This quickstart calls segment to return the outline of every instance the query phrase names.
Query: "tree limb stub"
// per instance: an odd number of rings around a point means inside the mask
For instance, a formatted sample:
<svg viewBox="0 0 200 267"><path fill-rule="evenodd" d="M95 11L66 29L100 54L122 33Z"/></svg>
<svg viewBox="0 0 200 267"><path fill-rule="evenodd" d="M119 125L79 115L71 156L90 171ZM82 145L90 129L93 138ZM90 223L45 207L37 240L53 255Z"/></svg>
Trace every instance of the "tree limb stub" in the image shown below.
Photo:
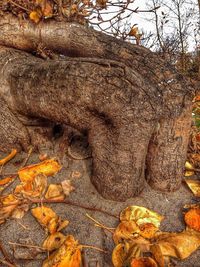
<svg viewBox="0 0 200 267"><path fill-rule="evenodd" d="M92 148L93 166L92 182L102 196L116 200L123 200L139 194L145 185L145 168L151 184L158 189L173 191L179 187L183 170L189 133L191 102L192 97L191 88L188 84L171 66L167 66L159 57L147 49L126 43L90 29L78 25L51 21L35 25L27 21L21 23L14 17L7 15L0 18L0 64L0 98L2 109L0 113L0 150L10 147L15 143L25 148L30 141L27 131L27 126L19 119L21 115L31 118L40 118L59 123L68 124L88 134L88 140ZM44 60L22 51L33 52L40 43L53 51L68 56L61 59L53 60ZM10 131L9 125L14 121L14 129ZM20 50L13 49L4 47L13 47Z"/></svg>

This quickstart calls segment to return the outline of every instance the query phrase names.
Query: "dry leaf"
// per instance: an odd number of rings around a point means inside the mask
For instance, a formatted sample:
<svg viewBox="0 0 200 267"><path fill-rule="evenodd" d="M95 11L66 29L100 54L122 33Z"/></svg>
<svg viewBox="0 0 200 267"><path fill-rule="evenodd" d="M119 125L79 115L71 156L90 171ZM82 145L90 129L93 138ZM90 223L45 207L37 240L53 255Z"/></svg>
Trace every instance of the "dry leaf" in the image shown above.
<svg viewBox="0 0 200 267"><path fill-rule="evenodd" d="M130 267L158 267L157 263L150 257L142 257L138 258L132 259Z"/></svg>
<svg viewBox="0 0 200 267"><path fill-rule="evenodd" d="M150 223L145 223L140 225L139 224L140 234L141 236L145 238L149 239L153 238L158 230L158 229L154 224Z"/></svg>
<svg viewBox="0 0 200 267"><path fill-rule="evenodd" d="M44 242L42 246L45 250L50 251L52 251L56 249L60 248L60 247L64 242L66 238L66 236L65 236L61 233L59 232L55 232L57 233L52 234L49 236L47 238Z"/></svg>
<svg viewBox="0 0 200 267"><path fill-rule="evenodd" d="M199 248L200 244L200 233L192 230L189 230L178 233L162 233L157 236L159 237L156 237L155 242L160 247L161 251L164 256L168 256L178 258L182 260L188 257L195 251Z"/></svg>
<svg viewBox="0 0 200 267"><path fill-rule="evenodd" d="M188 186L191 190L195 196L200 197L200 182L199 180L189 179L185 179L185 181Z"/></svg>
<svg viewBox="0 0 200 267"><path fill-rule="evenodd" d="M192 171L186 170L184 176L186 177L193 176L194 175L194 171Z"/></svg>
<svg viewBox="0 0 200 267"><path fill-rule="evenodd" d="M150 252L151 252L153 257L156 261L157 262L159 267L164 267L165 264L164 257L161 250L159 245L155 244L154 244L150 246Z"/></svg>
<svg viewBox="0 0 200 267"><path fill-rule="evenodd" d="M80 267L81 263L81 246L77 243L79 242L75 240L73 236L69 235L70 236L67 236L65 241L59 249L51 254L44 262L42 266L43 267Z"/></svg>
<svg viewBox="0 0 200 267"><path fill-rule="evenodd" d="M70 193L76 189L71 185L71 181L69 180L65 180L61 182L61 183L63 190L64 194L67 196L69 196Z"/></svg>
<svg viewBox="0 0 200 267"><path fill-rule="evenodd" d="M14 158L17 153L17 150L15 149L13 149L9 155L4 158L0 160L0 165L4 165L13 158Z"/></svg>
<svg viewBox="0 0 200 267"><path fill-rule="evenodd" d="M25 197L36 198L36 197L40 197L41 198L46 190L47 186L47 177L43 174L39 174L33 179L35 180L25 182L18 185L16 187L14 192L16 193L14 194L21 194Z"/></svg>
<svg viewBox="0 0 200 267"><path fill-rule="evenodd" d="M116 244L117 244L124 241L125 240L127 241L137 237L138 236L140 232L139 228L134 221L124 221L120 223L115 230L114 234L113 235L113 239L115 243Z"/></svg>
<svg viewBox="0 0 200 267"><path fill-rule="evenodd" d="M195 231L200 231L200 208L193 208L191 209L185 213L184 218L185 222L189 228L190 227L192 229L197 230Z"/></svg>
<svg viewBox="0 0 200 267"><path fill-rule="evenodd" d="M39 174L43 174L47 176L52 176L54 175L62 168L58 161L54 159L49 159L47 160L46 160L37 164L31 165L19 170L18 173L19 177L22 182L31 181Z"/></svg>
<svg viewBox="0 0 200 267"><path fill-rule="evenodd" d="M42 17L42 13L40 9L38 9L33 11L29 14L29 18L36 24L38 24L40 21Z"/></svg>
<svg viewBox="0 0 200 267"><path fill-rule="evenodd" d="M45 206L40 206L42 207L38 207L34 208L31 210L32 214L38 221L42 226L48 229L49 233L53 234L54 233L58 231L58 229L61 230L69 224L70 223L66 220L67 221L62 221L56 213L50 208Z"/></svg>
<svg viewBox="0 0 200 267"><path fill-rule="evenodd" d="M120 220L123 221L135 221L138 226L148 223L152 224L156 227L159 228L160 224L164 217L155 212L148 209L144 207L135 206L132 206L128 207L120 213Z"/></svg>
<svg viewBox="0 0 200 267"><path fill-rule="evenodd" d="M60 185L54 184L50 184L45 195L46 200L47 199L58 200L62 200L66 197L65 196L63 192L62 186Z"/></svg>
<svg viewBox="0 0 200 267"><path fill-rule="evenodd" d="M0 186L6 185L11 182L16 178L14 177L7 177L5 178L0 180Z"/></svg>
<svg viewBox="0 0 200 267"><path fill-rule="evenodd" d="M194 166L190 163L187 161L185 163L185 169L189 171L190 171L194 170Z"/></svg>

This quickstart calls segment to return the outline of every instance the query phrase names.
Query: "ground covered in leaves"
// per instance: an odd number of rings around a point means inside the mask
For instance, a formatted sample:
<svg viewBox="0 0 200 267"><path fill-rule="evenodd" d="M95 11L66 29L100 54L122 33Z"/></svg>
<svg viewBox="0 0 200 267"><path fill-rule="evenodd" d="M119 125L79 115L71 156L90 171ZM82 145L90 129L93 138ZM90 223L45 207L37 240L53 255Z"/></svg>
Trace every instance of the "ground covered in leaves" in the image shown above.
<svg viewBox="0 0 200 267"><path fill-rule="evenodd" d="M101 266L103 267L112 266L112 252L115 246L111 233L120 223L119 219L109 215L109 213L118 216L122 210L132 205L142 206L157 212L165 218L161 221L160 230L167 232L180 232L186 229L183 213L183 207L187 204L197 203L197 200L184 181L179 191L167 194L155 191L147 185L141 195L136 198L130 199L126 202L114 202L103 199L96 191L90 181L91 159L73 159L67 154L61 159L62 168L58 173L53 176L48 177L48 184L60 184L65 180L70 180L72 188L69 189L70 193L65 199L76 205L69 205L65 203L42 204L51 208L60 217L59 225L53 227L62 227L62 222L66 226L66 220L69 221L68 227L64 227L61 231L64 235L71 235L83 245L82 254L84 261L84 266ZM29 210L21 219L10 218L0 225L0 238L1 246L7 253L8 258L15 261L16 266L23 267L35 267L42 266L42 264L47 257L47 253L41 252L41 248L44 241L52 230L52 226L46 226L46 231L33 216ZM3 166L2 173L15 173L27 157L27 153L19 153L10 161ZM191 256L184 260L171 259L169 266L192 266L196 267L200 266L199 262L200 250L196 250ZM30 157L26 165L34 164L40 162L44 159L38 157L38 153L31 153ZM20 184L19 178L16 178L14 182L6 189L1 193L6 194L10 192ZM51 158L57 156L57 151L47 151L48 157ZM41 207L41 203L34 203L31 208ZM89 216L103 224L95 226L95 223ZM120 238L120 234L115 235L115 241ZM94 208L93 210L83 208L82 206ZM134 266L155 266L153 265L131 265ZM18 191L23 191L23 188L18 187ZM1 255L0 259L4 260L5 256ZM99 211L100 209L108 213L108 214ZM108 253L101 252L97 249L105 251ZM9 266L1 263L0 266ZM6 154L1 154L2 159ZM88 245L95 248L87 248ZM21 217L19 212L16 216ZM153 231L150 230L150 236ZM182 238L186 240L187 236ZM108 227L112 229L104 229ZM70 266L76 266L75 264Z"/></svg>

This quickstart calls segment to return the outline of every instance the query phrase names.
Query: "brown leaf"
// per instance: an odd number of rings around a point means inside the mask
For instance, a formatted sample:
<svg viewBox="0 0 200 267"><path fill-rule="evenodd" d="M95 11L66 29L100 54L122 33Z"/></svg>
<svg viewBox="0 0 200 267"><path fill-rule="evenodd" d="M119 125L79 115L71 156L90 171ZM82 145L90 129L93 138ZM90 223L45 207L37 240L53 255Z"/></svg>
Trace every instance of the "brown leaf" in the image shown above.
<svg viewBox="0 0 200 267"><path fill-rule="evenodd" d="M61 182L61 183L63 190L64 194L67 196L69 196L70 193L76 189L71 185L71 181L69 180L65 180Z"/></svg>
<svg viewBox="0 0 200 267"><path fill-rule="evenodd" d="M63 192L62 186L60 185L54 184L50 184L45 195L46 200L47 199L58 200L62 200L66 197L65 196Z"/></svg>
<svg viewBox="0 0 200 267"><path fill-rule="evenodd" d="M60 247L64 242L66 238L66 236L65 236L61 233L59 232L55 232L57 233L52 234L49 236L47 238L44 242L42 246L42 247L48 251L52 251L56 249L60 248Z"/></svg>
<svg viewBox="0 0 200 267"><path fill-rule="evenodd" d="M195 196L200 197L200 180L198 180L190 179L186 178L185 181L188 186L191 190Z"/></svg>

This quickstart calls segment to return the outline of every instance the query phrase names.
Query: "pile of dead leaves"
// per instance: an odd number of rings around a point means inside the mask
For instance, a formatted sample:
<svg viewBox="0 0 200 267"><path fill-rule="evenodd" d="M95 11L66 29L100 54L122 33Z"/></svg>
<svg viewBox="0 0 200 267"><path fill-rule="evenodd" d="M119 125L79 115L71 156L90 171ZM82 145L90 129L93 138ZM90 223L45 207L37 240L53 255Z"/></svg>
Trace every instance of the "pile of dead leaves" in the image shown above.
<svg viewBox="0 0 200 267"><path fill-rule="evenodd" d="M113 239L116 245L113 251L112 260L114 267L124 267L128 266L135 267L164 267L166 263L169 263L170 257L177 258L181 260L185 259L191 255L196 250L200 247L200 208L197 206L187 206L188 209L184 216L187 227L184 231L177 233L167 232L163 232L159 230L160 223L164 217L155 212L139 206L130 206L121 212L120 217L120 223L113 233Z"/></svg>
<svg viewBox="0 0 200 267"><path fill-rule="evenodd" d="M54 176L62 167L56 159L46 159L39 163L22 168L19 169L17 174L13 176L4 178L0 182L1 194L15 179L19 178L20 182L15 188L12 193L0 196L0 224L4 223L10 217L18 219L23 217L26 212L31 209L31 213L46 231L48 235L41 248L51 254L43 264L44 267L53 266L62 267L60 266L77 267L81 265L81 247L72 235L64 236L60 231L69 225L69 221L65 220L64 221L49 207L43 205L42 200L59 201L63 200L75 189L71 184L70 180L65 180L60 184L52 184L48 185L47 180L49 176ZM12 149L12 152L6 157L0 161L0 165L3 166L16 155L17 151ZM39 206L32 208L30 207L34 203L38 203Z"/></svg>

